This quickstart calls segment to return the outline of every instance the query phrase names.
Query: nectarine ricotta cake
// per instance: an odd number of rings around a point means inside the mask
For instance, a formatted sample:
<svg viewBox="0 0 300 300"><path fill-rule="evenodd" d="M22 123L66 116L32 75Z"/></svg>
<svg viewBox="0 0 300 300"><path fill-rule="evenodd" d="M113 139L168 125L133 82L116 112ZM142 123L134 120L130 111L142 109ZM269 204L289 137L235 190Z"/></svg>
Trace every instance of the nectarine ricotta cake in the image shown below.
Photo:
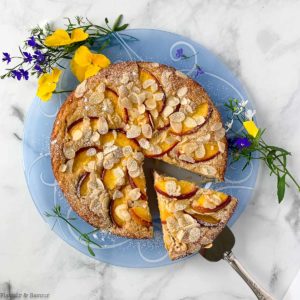
<svg viewBox="0 0 300 300"><path fill-rule="evenodd" d="M236 199L224 193L198 187L193 183L182 180L178 180L172 177L163 176L156 173L154 176L155 188L157 195L163 232L164 243L171 259L176 259L198 251L201 247L205 247L212 243L215 238L224 227L233 213L237 204Z"/></svg>
<svg viewBox="0 0 300 300"><path fill-rule="evenodd" d="M150 211L148 207L145 178L142 167L145 157L158 159L196 173L207 178L223 181L227 158L227 142L219 113L205 91L199 84L173 68L156 63L144 62L125 62L112 65L79 84L62 106L55 121L51 139L51 155L54 174L66 198L74 210L85 220L94 226L121 236L136 238L150 238L153 234Z"/></svg>

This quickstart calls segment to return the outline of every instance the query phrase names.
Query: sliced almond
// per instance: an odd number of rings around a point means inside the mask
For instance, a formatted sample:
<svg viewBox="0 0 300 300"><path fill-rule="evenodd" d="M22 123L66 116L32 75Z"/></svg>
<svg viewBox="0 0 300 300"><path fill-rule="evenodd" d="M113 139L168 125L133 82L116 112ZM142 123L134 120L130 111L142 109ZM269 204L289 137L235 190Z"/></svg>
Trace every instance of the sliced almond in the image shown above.
<svg viewBox="0 0 300 300"><path fill-rule="evenodd" d="M105 87L106 89L105 84L106 83L102 82L100 83L99 84L96 88L96 91L100 93L104 93L105 91Z"/></svg>
<svg viewBox="0 0 300 300"><path fill-rule="evenodd" d="M128 208L126 204L120 204L122 205L118 205L115 209L115 212L116 214L121 220L128 221L131 219L131 216L129 212L128 213Z"/></svg>
<svg viewBox="0 0 300 300"><path fill-rule="evenodd" d="M197 116L195 117L194 118L195 122L196 120L197 125L201 125L205 122L205 118L202 116Z"/></svg>
<svg viewBox="0 0 300 300"><path fill-rule="evenodd" d="M185 119L185 114L181 112L175 112L169 116L170 122L179 123L183 122Z"/></svg>
<svg viewBox="0 0 300 300"><path fill-rule="evenodd" d="M140 138L142 139L138 139L140 140L138 141L140 146L142 146L140 147L144 149L148 149L150 148L150 144L148 140L144 138Z"/></svg>
<svg viewBox="0 0 300 300"><path fill-rule="evenodd" d="M142 162L144 160L144 156L142 152L136 152L133 154L133 158L139 162Z"/></svg>
<svg viewBox="0 0 300 300"><path fill-rule="evenodd" d="M141 114L145 113L146 109L145 105L143 104L139 105L138 106L138 110L139 114Z"/></svg>
<svg viewBox="0 0 300 300"><path fill-rule="evenodd" d="M119 98L120 97L122 98L128 96L129 91L128 90L126 87L127 86L121 85L118 89Z"/></svg>
<svg viewBox="0 0 300 300"><path fill-rule="evenodd" d="M138 165L137 161L130 157L127 160L126 164L128 171L133 172L137 170L139 166Z"/></svg>
<svg viewBox="0 0 300 300"><path fill-rule="evenodd" d="M217 172L217 171L214 167L210 166L206 165L208 166L205 166L201 167L201 172L205 175L209 175L211 176L216 174Z"/></svg>
<svg viewBox="0 0 300 300"><path fill-rule="evenodd" d="M75 151L73 147L71 146L67 147L64 147L63 151L66 158L69 159L73 159L75 156Z"/></svg>
<svg viewBox="0 0 300 300"><path fill-rule="evenodd" d="M126 157L130 156L133 152L132 147L129 145L125 146L122 148L123 155Z"/></svg>
<svg viewBox="0 0 300 300"><path fill-rule="evenodd" d="M66 164L62 164L59 169L59 171L63 173L64 172L67 170L67 165Z"/></svg>
<svg viewBox="0 0 300 300"><path fill-rule="evenodd" d="M88 156L92 156L96 155L97 151L95 148L90 148L86 151L86 155Z"/></svg>
<svg viewBox="0 0 300 300"><path fill-rule="evenodd" d="M85 80L83 81L79 84L75 90L75 97L78 98L82 97L86 91L87 89L87 81Z"/></svg>
<svg viewBox="0 0 300 300"><path fill-rule="evenodd" d="M191 163L193 163L196 161L193 159L194 158L190 156L185 154L180 154L178 158L183 161Z"/></svg>
<svg viewBox="0 0 300 300"><path fill-rule="evenodd" d="M128 196L130 200L134 201L138 200L141 196L141 193L139 188L135 188L133 189L128 192Z"/></svg>
<svg viewBox="0 0 300 300"><path fill-rule="evenodd" d="M172 106L167 105L164 109L162 113L163 117L167 118L168 117L173 113L174 109Z"/></svg>
<svg viewBox="0 0 300 300"><path fill-rule="evenodd" d="M149 80L145 80L143 83L143 88L146 89L151 86L155 83L155 80L151 79L147 79Z"/></svg>
<svg viewBox="0 0 300 300"><path fill-rule="evenodd" d="M100 138L100 134L98 132L94 132L91 137L91 141L94 142L98 142Z"/></svg>
<svg viewBox="0 0 300 300"><path fill-rule="evenodd" d="M216 122L218 123L214 123L211 127L212 132L213 131L217 131L221 129L223 126L221 122Z"/></svg>
<svg viewBox="0 0 300 300"><path fill-rule="evenodd" d="M176 97L172 96L168 98L167 102L169 106L176 107L180 102L180 100Z"/></svg>
<svg viewBox="0 0 300 300"><path fill-rule="evenodd" d="M126 97L123 97L122 99L121 97L119 102L121 107L128 109L131 109L132 108L132 104L131 100Z"/></svg>
<svg viewBox="0 0 300 300"><path fill-rule="evenodd" d="M156 101L160 101L163 100L164 96L164 93L158 92L159 93L155 93L153 96L153 97Z"/></svg>
<svg viewBox="0 0 300 300"><path fill-rule="evenodd" d="M99 116L98 123L98 127L97 125L99 133L103 135L107 133L108 133L109 127L108 129L108 124L106 120L103 116Z"/></svg>
<svg viewBox="0 0 300 300"><path fill-rule="evenodd" d="M139 126L135 125L131 125L129 129L127 130L126 134L127 138L134 138L138 137L141 133L141 128Z"/></svg>
<svg viewBox="0 0 300 300"><path fill-rule="evenodd" d="M141 171L139 167L137 170L133 171L128 171L130 177L135 178L139 177L141 175Z"/></svg>
<svg viewBox="0 0 300 300"><path fill-rule="evenodd" d="M146 106L148 110L152 110L155 109L157 104L154 98L149 98L151 99L147 99L144 103Z"/></svg>
<svg viewBox="0 0 300 300"><path fill-rule="evenodd" d="M177 96L180 98L184 97L187 93L188 89L186 86L184 86L180 88L177 90Z"/></svg>
<svg viewBox="0 0 300 300"><path fill-rule="evenodd" d="M226 133L224 128L222 128L216 131L215 132L215 140L218 141L222 139L225 135L225 133Z"/></svg>
<svg viewBox="0 0 300 300"><path fill-rule="evenodd" d="M139 95L133 92L131 93L130 93L128 97L132 103L137 104L139 100Z"/></svg>
<svg viewBox="0 0 300 300"><path fill-rule="evenodd" d="M189 143L185 143L182 147L182 149L185 155L186 153L187 155L192 153L197 150L199 146L198 143L194 142L187 142Z"/></svg>
<svg viewBox="0 0 300 300"><path fill-rule="evenodd" d="M181 133L182 131L182 123L174 122L172 122L171 120L170 125L173 131L177 133Z"/></svg>
<svg viewBox="0 0 300 300"><path fill-rule="evenodd" d="M75 130L72 135L72 137L73 141L77 141L81 139L83 135L83 132L82 131L78 129L79 130Z"/></svg>
<svg viewBox="0 0 300 300"><path fill-rule="evenodd" d="M115 190L112 196L113 200L118 199L123 197L124 195L121 191L117 190Z"/></svg>
<svg viewBox="0 0 300 300"><path fill-rule="evenodd" d="M156 120L156 117L157 119L159 114L157 110L158 109L152 109L154 110L150 110L150 112L154 119L155 118Z"/></svg>
<svg viewBox="0 0 300 300"><path fill-rule="evenodd" d="M153 134L151 125L146 123L147 124L143 124L141 129L144 136L148 139L149 139L153 136L151 135Z"/></svg>
<svg viewBox="0 0 300 300"><path fill-rule="evenodd" d="M198 145L198 147L195 152L196 157L198 158L202 158L204 157L206 152L205 149L204 145L203 144L199 144L201 145Z"/></svg>
<svg viewBox="0 0 300 300"><path fill-rule="evenodd" d="M226 148L226 147L225 143L224 143L220 141L216 142L218 143L218 147L220 152L223 153L224 153L224 152Z"/></svg>
<svg viewBox="0 0 300 300"><path fill-rule="evenodd" d="M189 128L193 128L197 126L197 122L191 117L186 117L186 119L184 121L184 125Z"/></svg>
<svg viewBox="0 0 300 300"><path fill-rule="evenodd" d="M155 81L155 83L151 85L151 92L154 93L158 90L158 85Z"/></svg>
<svg viewBox="0 0 300 300"><path fill-rule="evenodd" d="M120 82L123 84L127 84L129 80L129 76L128 73L124 73L121 78Z"/></svg>
<svg viewBox="0 0 300 300"><path fill-rule="evenodd" d="M192 228L189 232L189 237L188 235L189 242L193 243L198 241L200 237L201 233L201 231L199 227L196 227Z"/></svg>
<svg viewBox="0 0 300 300"><path fill-rule="evenodd" d="M206 134L206 135L198 137L197 140L197 142L201 143L206 142L210 140L211 136L210 134Z"/></svg>

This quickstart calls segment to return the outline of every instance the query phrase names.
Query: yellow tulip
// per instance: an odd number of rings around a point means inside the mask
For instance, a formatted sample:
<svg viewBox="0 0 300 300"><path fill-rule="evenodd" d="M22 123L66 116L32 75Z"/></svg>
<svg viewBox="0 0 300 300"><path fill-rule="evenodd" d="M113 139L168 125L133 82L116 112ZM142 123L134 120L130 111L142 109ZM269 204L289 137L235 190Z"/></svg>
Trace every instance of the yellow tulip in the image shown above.
<svg viewBox="0 0 300 300"><path fill-rule="evenodd" d="M243 123L243 124L245 128L249 135L250 135L255 138L256 137L258 132L259 132L259 130L254 122L255 121L246 121L244 122Z"/></svg>
<svg viewBox="0 0 300 300"><path fill-rule="evenodd" d="M54 68L52 72L49 75L49 73L41 75L38 81L38 86L37 95L40 99L44 101L48 101L52 96L52 93L55 91L57 83L62 72L62 71L57 68Z"/></svg>
<svg viewBox="0 0 300 300"><path fill-rule="evenodd" d="M47 37L46 36L45 42L44 42L46 46L51 47L56 47L68 45L75 42L83 41L87 39L89 35L80 28L79 28L72 30L71 36L69 36L68 32L62 29L57 30L52 34Z"/></svg>
<svg viewBox="0 0 300 300"><path fill-rule="evenodd" d="M102 69L107 67L110 65L110 61L105 55L92 53L86 46L80 46L76 51L71 61L71 69L73 73L80 82L96 74Z"/></svg>

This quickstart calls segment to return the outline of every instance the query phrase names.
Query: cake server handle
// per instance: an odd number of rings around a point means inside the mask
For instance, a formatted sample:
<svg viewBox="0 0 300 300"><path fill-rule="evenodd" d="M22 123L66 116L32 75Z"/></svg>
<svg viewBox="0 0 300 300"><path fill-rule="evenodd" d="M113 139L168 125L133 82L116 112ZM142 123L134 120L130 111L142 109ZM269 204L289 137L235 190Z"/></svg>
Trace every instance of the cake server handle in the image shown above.
<svg viewBox="0 0 300 300"><path fill-rule="evenodd" d="M240 263L231 251L226 251L224 254L223 259L228 262L235 271L239 274L252 290L256 296L258 300L275 300L274 298L261 287L259 285L246 270Z"/></svg>

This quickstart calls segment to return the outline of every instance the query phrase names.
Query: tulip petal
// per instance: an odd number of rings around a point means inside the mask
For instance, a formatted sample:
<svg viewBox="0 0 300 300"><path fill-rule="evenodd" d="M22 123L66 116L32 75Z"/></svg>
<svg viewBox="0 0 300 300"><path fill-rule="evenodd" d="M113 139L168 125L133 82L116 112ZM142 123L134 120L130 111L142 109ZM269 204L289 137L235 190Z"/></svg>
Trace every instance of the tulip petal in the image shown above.
<svg viewBox="0 0 300 300"><path fill-rule="evenodd" d="M72 43L75 42L83 41L87 39L89 35L80 28L76 28L78 29L74 29L71 34L71 39Z"/></svg>
<svg viewBox="0 0 300 300"><path fill-rule="evenodd" d="M59 80L59 78L62 72L61 70L57 68L53 68L53 70L51 74L53 82L57 83Z"/></svg>
<svg viewBox="0 0 300 300"><path fill-rule="evenodd" d="M101 67L92 64L88 66L85 72L85 78L83 79L86 79L97 74L99 72L100 68Z"/></svg>
<svg viewBox="0 0 300 300"><path fill-rule="evenodd" d="M110 61L105 55L101 54L92 54L92 62L95 66L96 65L101 68L105 68L109 66L110 65Z"/></svg>
<svg viewBox="0 0 300 300"><path fill-rule="evenodd" d="M247 121L243 122L243 124L245 128L249 135L255 138L256 137L259 130L254 122L255 121Z"/></svg>
<svg viewBox="0 0 300 300"><path fill-rule="evenodd" d="M62 29L57 29L53 34L46 37L45 42L44 42L46 46L51 47L55 47L67 45L71 43L72 43L71 39L69 35L66 31Z"/></svg>
<svg viewBox="0 0 300 300"><path fill-rule="evenodd" d="M86 46L80 46L76 51L72 60L74 60L76 64L81 66L84 67L85 67L91 64L92 60L92 54Z"/></svg>
<svg viewBox="0 0 300 300"><path fill-rule="evenodd" d="M72 71L75 76L78 80L80 82L81 82L85 79L85 75L86 69L88 67L83 67L79 65L72 59L70 65Z"/></svg>

